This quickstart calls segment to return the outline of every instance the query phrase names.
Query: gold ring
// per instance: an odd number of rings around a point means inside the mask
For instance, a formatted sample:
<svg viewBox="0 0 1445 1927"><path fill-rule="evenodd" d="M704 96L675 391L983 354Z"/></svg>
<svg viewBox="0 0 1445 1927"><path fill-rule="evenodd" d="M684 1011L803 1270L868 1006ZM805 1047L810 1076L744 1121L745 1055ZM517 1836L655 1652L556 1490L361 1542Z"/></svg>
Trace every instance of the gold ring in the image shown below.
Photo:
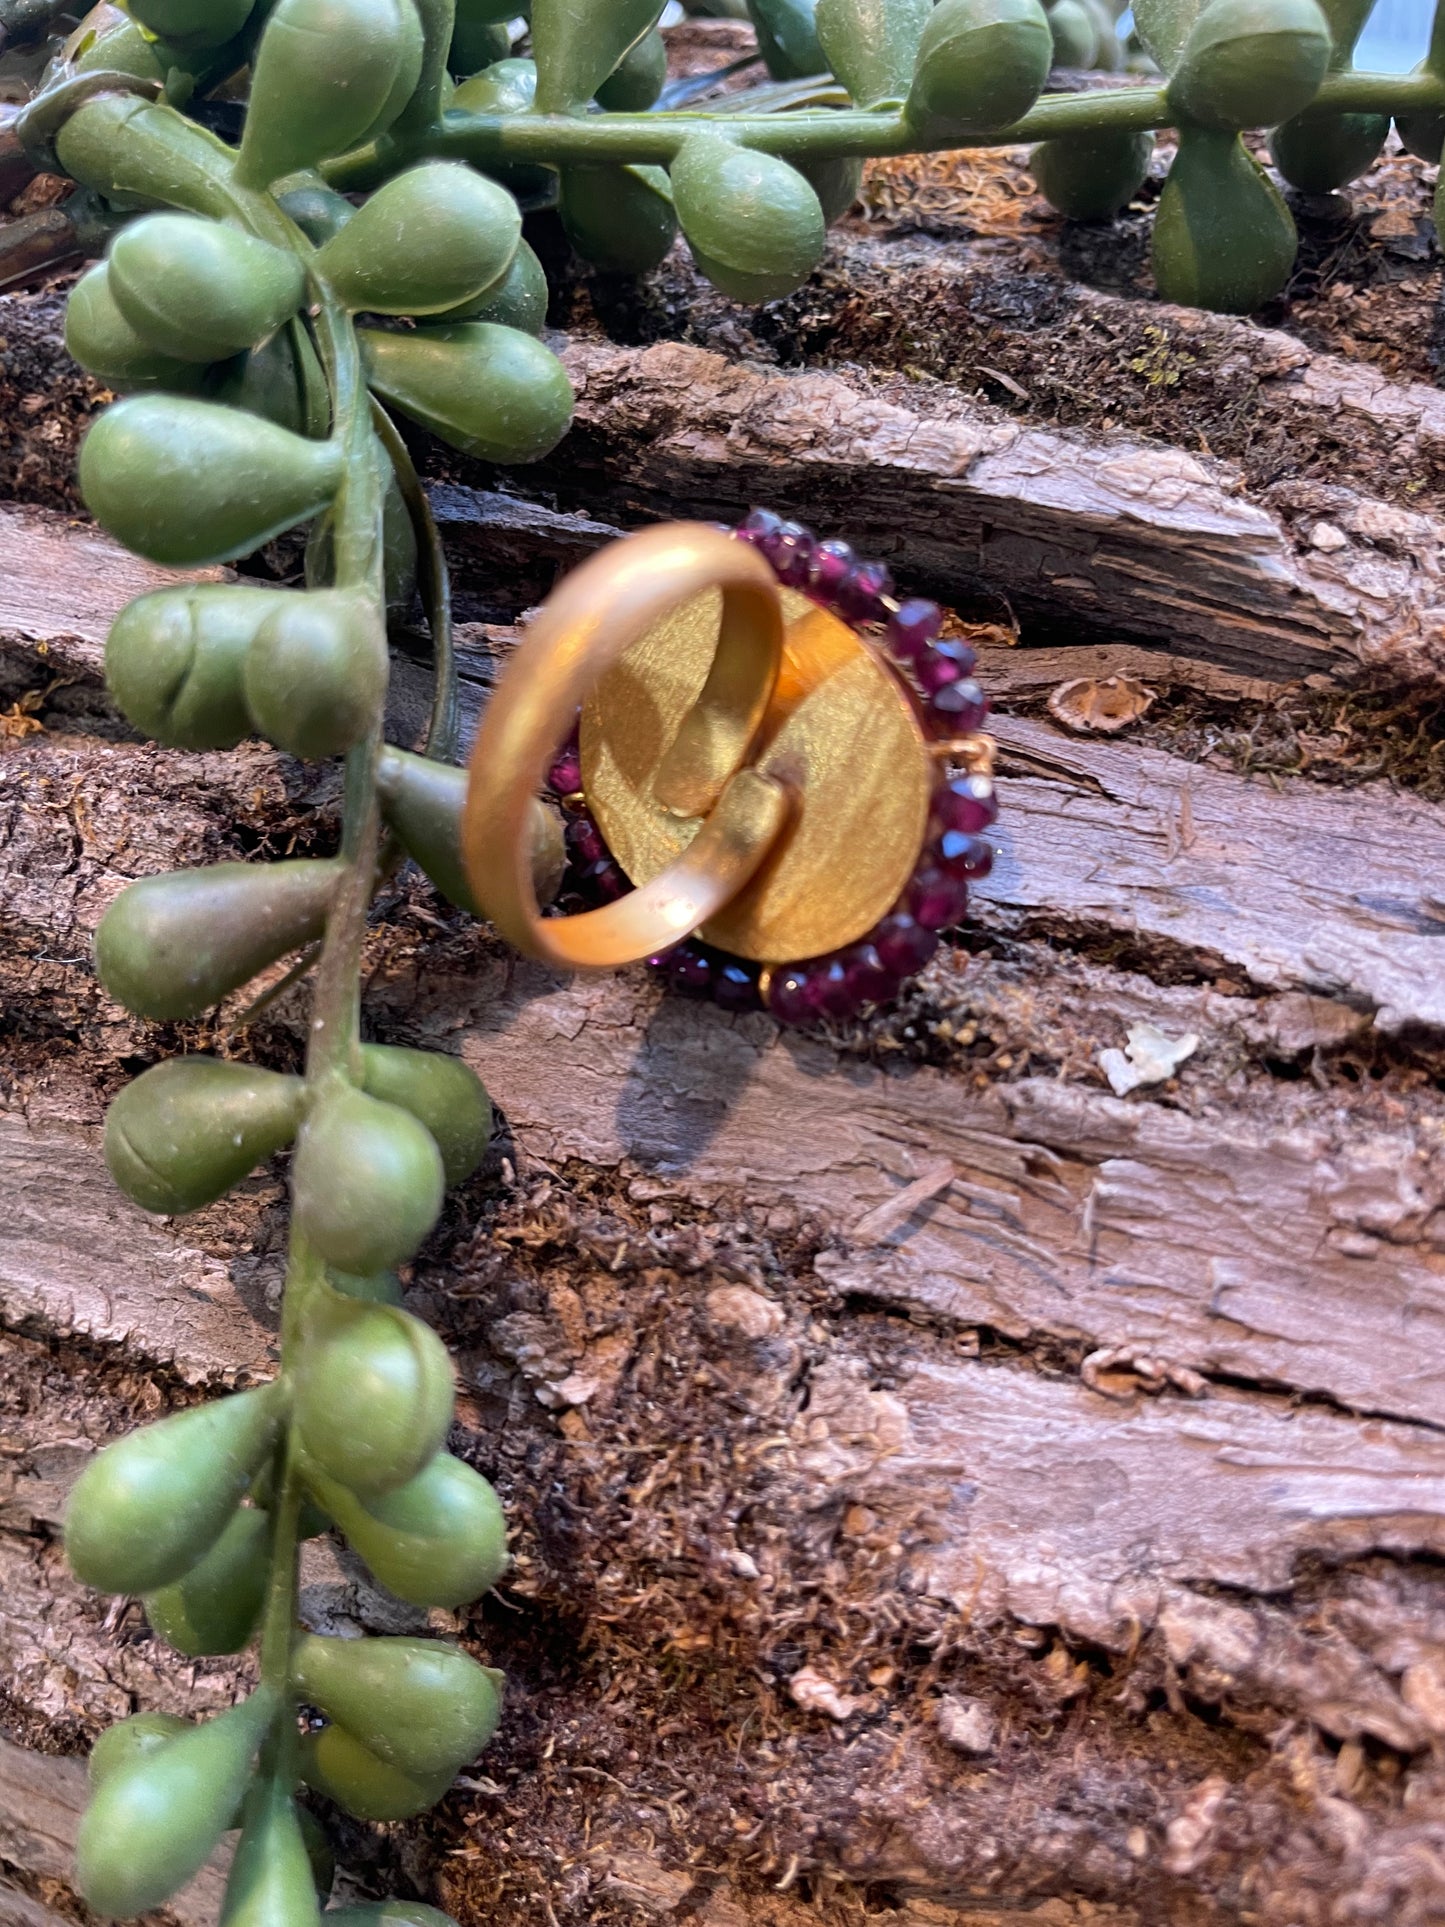
<svg viewBox="0 0 1445 1927"><path fill-rule="evenodd" d="M779 590L769 565L754 549L704 524L653 527L609 545L565 578L552 594L507 665L486 708L472 754L461 849L474 896L504 939L526 954L567 969L605 969L635 962L666 949L716 915L757 873L789 821L792 803L783 783L746 765L771 701L782 661L784 622ZM682 724L657 773L653 794L674 815L704 820L686 850L660 874L616 902L569 917L543 919L533 884L528 817L547 763L575 721L579 705L594 683L674 607L710 587L722 590L724 616L706 687Z"/></svg>

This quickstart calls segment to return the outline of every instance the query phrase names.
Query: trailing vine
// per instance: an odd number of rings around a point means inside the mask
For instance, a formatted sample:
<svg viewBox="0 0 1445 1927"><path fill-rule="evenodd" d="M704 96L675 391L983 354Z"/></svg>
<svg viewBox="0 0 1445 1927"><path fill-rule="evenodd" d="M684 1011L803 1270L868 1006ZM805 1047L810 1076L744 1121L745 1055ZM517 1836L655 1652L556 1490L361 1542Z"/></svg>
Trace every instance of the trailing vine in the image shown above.
<svg viewBox="0 0 1445 1927"><path fill-rule="evenodd" d="M118 1096L106 1120L106 1157L120 1189L147 1211L186 1213L222 1196L260 1162L290 1145L293 1216L276 1379L151 1425L101 1452L75 1487L65 1532L72 1568L90 1586L143 1598L153 1629L184 1654L233 1653L259 1640L259 1685L240 1705L202 1725L142 1712L102 1736L78 1848L79 1889L98 1912L126 1917L160 1906L240 1826L223 1919L256 1927L313 1921L330 1886L326 1844L295 1796L303 1784L366 1820L402 1819L437 1800L496 1728L501 1677L441 1640L317 1638L296 1625L299 1541L334 1525L394 1594L423 1608L466 1605L505 1569L505 1524L492 1487L444 1449L454 1401L450 1363L436 1335L403 1308L395 1275L437 1223L445 1190L477 1169L492 1126L485 1090L452 1058L362 1042L359 976L367 914L379 881L408 854L463 908L476 908L458 850L462 809L446 571L424 496L389 410L492 462L538 460L566 433L573 399L561 362L539 339L548 293L518 206L554 199L577 251L606 269L644 272L683 234L702 273L739 301L770 301L806 281L868 155L1029 141L1039 186L1066 215L1107 218L1139 189L1159 127L1179 133L1153 239L1160 291L1211 307L1250 310L1285 285L1296 245L1287 205L1240 137L1263 125L1284 178L1315 193L1343 185L1370 165L1394 122L1413 150L1437 160L1445 133L1445 9L1416 75L1356 75L1349 64L1369 0L1135 0L1137 26L1162 71L1157 83L1041 98L1060 32L1035 0L754 0L773 80L705 110L661 107L660 0L532 0L530 59L513 58L504 0L132 0L129 16L98 8L13 128L32 160L80 183L73 219L105 253L70 295L66 337L75 359L125 396L99 416L81 451L80 486L97 521L142 557L186 568L238 561L284 530L309 526L305 589L232 581L159 589L122 611L107 642L108 683L136 727L180 749L227 748L256 733L297 757L346 759L341 841L333 858L215 865L136 882L106 912L95 943L100 981L130 1011L153 1020L190 1020L290 957L285 983L315 971L306 1066L297 1076L203 1055L156 1064ZM421 755L383 743L388 627L419 583L435 652L436 698ZM539 801L534 823L538 876L557 879L561 828ZM992 792L958 790L959 836L987 827Z"/></svg>

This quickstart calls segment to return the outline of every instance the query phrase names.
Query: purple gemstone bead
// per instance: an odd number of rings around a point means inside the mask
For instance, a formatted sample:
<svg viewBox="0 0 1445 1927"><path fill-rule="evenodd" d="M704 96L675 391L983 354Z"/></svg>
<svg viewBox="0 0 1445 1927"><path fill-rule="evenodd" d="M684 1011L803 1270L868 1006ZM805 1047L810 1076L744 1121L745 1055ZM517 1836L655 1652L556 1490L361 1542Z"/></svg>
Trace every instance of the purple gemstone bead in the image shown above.
<svg viewBox="0 0 1445 1927"><path fill-rule="evenodd" d="M928 929L937 931L953 926L961 920L967 905L967 885L964 880L951 874L934 864L925 864L914 876L908 895L908 908L916 922Z"/></svg>
<svg viewBox="0 0 1445 1927"><path fill-rule="evenodd" d="M813 533L797 522L783 522L773 533L760 539L758 545L783 587L802 588L808 586L817 545Z"/></svg>
<svg viewBox="0 0 1445 1927"><path fill-rule="evenodd" d="M773 512L765 509L754 508L744 519L735 532L738 538L759 546L778 529L782 526L782 518Z"/></svg>
<svg viewBox="0 0 1445 1927"><path fill-rule="evenodd" d="M990 777L979 774L968 774L951 780L934 794L932 809L935 823L945 829L975 834L986 829L997 819L998 807L994 784Z"/></svg>
<svg viewBox="0 0 1445 1927"><path fill-rule="evenodd" d="M975 650L966 642L958 638L940 638L933 645L935 652L941 657L953 662L958 668L962 677L971 675L976 666L977 658Z"/></svg>
<svg viewBox="0 0 1445 1927"><path fill-rule="evenodd" d="M855 1008L867 1004L888 1001L898 990L898 976L885 965L875 944L866 939L845 950L842 957Z"/></svg>
<svg viewBox="0 0 1445 1927"><path fill-rule="evenodd" d="M711 989L714 975L712 960L700 946L690 941L683 941L671 954L668 966L669 981L675 989L694 994L705 994Z"/></svg>
<svg viewBox="0 0 1445 1927"><path fill-rule="evenodd" d="M874 932L873 944L883 965L899 979L911 977L926 964L937 950L939 940L933 929L923 927L907 910L898 910L883 919Z"/></svg>
<svg viewBox="0 0 1445 1927"><path fill-rule="evenodd" d="M914 662L937 636L942 619L942 612L937 604L925 599L914 598L903 602L888 618L885 646L891 655L901 662Z"/></svg>
<svg viewBox="0 0 1445 1927"><path fill-rule="evenodd" d="M779 1023L790 1026L805 1026L814 1022L817 1015L809 990L805 968L795 966L775 971L770 982L768 996L768 1008Z"/></svg>
<svg viewBox="0 0 1445 1927"><path fill-rule="evenodd" d="M839 613L847 620L858 623L869 623L882 620L886 612L881 607L881 598L890 595L893 585L890 571L881 563L858 562L844 577L835 594L835 603Z"/></svg>
<svg viewBox="0 0 1445 1927"><path fill-rule="evenodd" d="M845 1018L853 1015L859 1001L850 980L848 966L841 954L819 960L809 967L807 981L808 995L816 1011L826 1017Z"/></svg>
<svg viewBox="0 0 1445 1927"><path fill-rule="evenodd" d="M839 540L827 540L818 544L813 559L810 588L813 595L822 602L830 602L835 598L841 585L856 563L856 554L849 543Z"/></svg>
<svg viewBox="0 0 1445 1927"><path fill-rule="evenodd" d="M712 983L713 1001L724 1009L732 1011L748 1011L760 1007L758 967L745 964L736 959L719 957L714 964Z"/></svg>
<svg viewBox="0 0 1445 1927"><path fill-rule="evenodd" d="M970 879L986 876L992 868L994 857L993 847L981 836L954 830L944 830L936 840L934 848L938 866L953 876Z"/></svg>
<svg viewBox="0 0 1445 1927"><path fill-rule="evenodd" d="M675 959L677 947L675 946L670 949L656 953L644 960L646 967L651 970L664 971L669 969Z"/></svg>
<svg viewBox="0 0 1445 1927"><path fill-rule="evenodd" d="M575 795L582 789L582 775L579 750L570 746L560 751L550 768L547 780L549 788L559 796Z"/></svg>
<svg viewBox="0 0 1445 1927"><path fill-rule="evenodd" d="M568 819L565 827L564 838L569 861L579 869L583 869L608 857L610 853L598 827L592 818L583 811Z"/></svg>
<svg viewBox="0 0 1445 1927"><path fill-rule="evenodd" d="M939 735L967 735L981 725L988 712L988 700L979 684L970 678L950 682L931 695L928 705L929 718Z"/></svg>
<svg viewBox="0 0 1445 1927"><path fill-rule="evenodd" d="M962 679L963 672L956 663L936 646L928 645L919 652L913 664L913 670L920 687L928 694L933 694Z"/></svg>
<svg viewBox="0 0 1445 1927"><path fill-rule="evenodd" d="M577 889L586 899L600 903L614 901L631 891L632 886L619 865L608 855L581 870L577 880Z"/></svg>

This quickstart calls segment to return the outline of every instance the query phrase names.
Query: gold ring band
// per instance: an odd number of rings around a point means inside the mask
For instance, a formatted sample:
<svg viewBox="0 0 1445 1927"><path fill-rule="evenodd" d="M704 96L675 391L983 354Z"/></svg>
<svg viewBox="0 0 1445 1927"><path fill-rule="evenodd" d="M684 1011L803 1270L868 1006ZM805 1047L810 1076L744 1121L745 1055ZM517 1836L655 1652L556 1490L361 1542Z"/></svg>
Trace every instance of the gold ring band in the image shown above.
<svg viewBox="0 0 1445 1927"><path fill-rule="evenodd" d="M531 626L488 702L471 758L461 849L474 895L501 935L522 952L567 969L609 969L665 950L717 914L758 871L788 820L792 802L781 783L745 766L775 688L782 657L784 625L780 596L772 571L755 549L703 524L669 524L640 532L600 551L562 581ZM716 652L705 688L659 768L655 793L672 813L705 818L687 850L660 875L614 903L565 918L542 918L533 883L527 818L547 764L574 721L579 704L594 682L674 607L713 586L723 591L723 619Z"/></svg>

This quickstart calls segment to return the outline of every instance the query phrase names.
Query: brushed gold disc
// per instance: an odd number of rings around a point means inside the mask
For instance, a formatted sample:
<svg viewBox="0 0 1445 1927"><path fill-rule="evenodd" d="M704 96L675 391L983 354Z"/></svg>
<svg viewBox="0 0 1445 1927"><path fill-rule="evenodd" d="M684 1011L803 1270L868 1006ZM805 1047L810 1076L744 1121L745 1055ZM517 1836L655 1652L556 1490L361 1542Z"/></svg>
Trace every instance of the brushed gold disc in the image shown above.
<svg viewBox="0 0 1445 1927"><path fill-rule="evenodd" d="M782 671L752 758L753 768L786 784L796 802L790 825L756 877L701 930L704 938L745 959L776 964L822 955L862 937L895 905L915 866L926 828L933 778L932 760L915 710L897 679L849 626L794 591L783 590L785 633ZM589 807L623 872L639 887L667 868L688 848L704 820L665 807L654 793L658 772L706 683L716 649L722 605L720 592L708 589L675 609L634 644L599 682L583 709L581 732L583 784Z"/></svg>

